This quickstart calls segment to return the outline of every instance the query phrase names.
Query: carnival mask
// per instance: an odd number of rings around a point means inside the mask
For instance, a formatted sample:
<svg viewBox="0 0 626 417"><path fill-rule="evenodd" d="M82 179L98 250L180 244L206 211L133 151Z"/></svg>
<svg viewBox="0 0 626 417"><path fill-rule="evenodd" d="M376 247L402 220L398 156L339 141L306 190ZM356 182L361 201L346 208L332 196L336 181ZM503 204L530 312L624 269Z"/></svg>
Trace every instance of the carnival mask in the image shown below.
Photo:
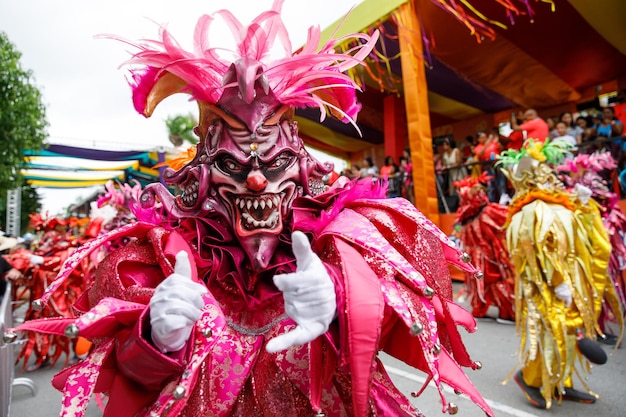
<svg viewBox="0 0 626 417"><path fill-rule="evenodd" d="M200 140L193 158L180 169L166 170L165 181L183 191L173 199L158 185L150 185L142 196L142 210L159 207L172 224L186 217L220 217L228 224L248 256L253 269L261 270L267 267L289 219L294 199L300 196L316 195L324 190L322 177L332 171L332 164L321 164L309 155L299 137L294 116L294 107L320 108L322 120L327 114L356 127L355 119L360 107L356 99L357 83L344 72L360 64L373 49L378 38L378 32L342 37L341 42L354 42L346 53L334 51L339 41L332 38L320 45L320 27L309 27L307 42L295 54L280 15L282 2L276 1L269 12L262 13L248 26L243 25L226 10L218 11L213 16L201 15L194 33L194 52L183 50L165 28L161 28L161 40L147 40L136 42L115 38L136 47L138 52L127 62L141 67L132 71L133 100L137 111L148 118L162 100L175 93L189 93L199 105L199 121L196 132ZM222 17L231 30L236 46L235 50L211 45L209 32L215 17ZM284 51L285 57L275 57L274 50Z"/></svg>

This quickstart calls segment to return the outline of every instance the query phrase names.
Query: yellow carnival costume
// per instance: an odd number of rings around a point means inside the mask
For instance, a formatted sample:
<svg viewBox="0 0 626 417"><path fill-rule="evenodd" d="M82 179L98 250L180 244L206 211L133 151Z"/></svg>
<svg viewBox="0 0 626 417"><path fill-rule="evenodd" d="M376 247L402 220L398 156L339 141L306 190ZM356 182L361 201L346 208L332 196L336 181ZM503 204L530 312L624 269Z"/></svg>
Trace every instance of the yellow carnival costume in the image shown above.
<svg viewBox="0 0 626 417"><path fill-rule="evenodd" d="M586 387L589 394L572 389L572 373L579 373L575 365L580 364L584 373L589 373L589 361L581 354L577 341L584 336L593 340L600 331L597 323L604 293L614 291L607 272L611 248L597 203L586 195L586 189L567 193L549 163L557 163L568 150L560 141L538 145L530 139L520 151L507 151L498 163L510 169L506 173L516 189L506 225L508 247L516 273L516 327L521 336L519 355L524 367L514 378L532 404L540 408L551 408L553 398L592 403L598 397ZM606 361L606 356L602 348L594 346L597 362Z"/></svg>

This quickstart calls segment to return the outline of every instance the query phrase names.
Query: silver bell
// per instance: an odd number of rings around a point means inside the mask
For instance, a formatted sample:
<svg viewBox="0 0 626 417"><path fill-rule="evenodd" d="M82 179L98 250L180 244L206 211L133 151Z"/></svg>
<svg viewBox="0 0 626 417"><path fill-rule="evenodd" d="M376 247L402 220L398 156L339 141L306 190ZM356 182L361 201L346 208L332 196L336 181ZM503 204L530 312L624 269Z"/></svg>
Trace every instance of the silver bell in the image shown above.
<svg viewBox="0 0 626 417"><path fill-rule="evenodd" d="M180 399L184 397L186 393L186 390L184 386L180 385L177 385L173 392L174 399Z"/></svg>
<svg viewBox="0 0 626 417"><path fill-rule="evenodd" d="M68 325L65 330L64 332L66 336L70 338L74 338L77 337L80 331L79 327L74 323L73 323L69 325Z"/></svg>
<svg viewBox="0 0 626 417"><path fill-rule="evenodd" d="M33 310L37 311L41 311L43 308L43 304L41 300L39 299L37 299L32 302L32 306Z"/></svg>
<svg viewBox="0 0 626 417"><path fill-rule="evenodd" d="M414 322L411 326L411 332L413 336L416 336L422 333L423 329L424 329L422 324L418 322Z"/></svg>
<svg viewBox="0 0 626 417"><path fill-rule="evenodd" d="M14 342L16 341L18 336L16 332L12 330L7 330L9 331L5 331L3 335L3 341L5 344L9 344Z"/></svg>

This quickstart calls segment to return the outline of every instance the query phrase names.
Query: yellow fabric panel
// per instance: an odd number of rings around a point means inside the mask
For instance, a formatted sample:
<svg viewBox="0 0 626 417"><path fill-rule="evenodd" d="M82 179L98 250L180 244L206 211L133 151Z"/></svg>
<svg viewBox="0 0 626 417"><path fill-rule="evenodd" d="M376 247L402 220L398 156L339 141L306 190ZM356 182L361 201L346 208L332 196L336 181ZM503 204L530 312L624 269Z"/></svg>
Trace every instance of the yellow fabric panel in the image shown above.
<svg viewBox="0 0 626 417"><path fill-rule="evenodd" d="M104 185L108 180L78 181L59 181L37 180L28 180L27 182L32 185L37 187L56 188L80 188L92 186L97 185ZM121 180L123 178L117 178Z"/></svg>
<svg viewBox="0 0 626 417"><path fill-rule="evenodd" d="M140 166L137 170L139 172L156 177L159 177L159 173L158 169L154 169Z"/></svg>
<svg viewBox="0 0 626 417"><path fill-rule="evenodd" d="M431 112L443 115L458 120L464 120L484 114L484 112L479 109L445 97L429 91L428 95L429 103Z"/></svg>
<svg viewBox="0 0 626 417"><path fill-rule="evenodd" d="M334 131L317 122L301 117L296 116L295 119L298 123L299 131L303 134L328 145L349 153L360 152L372 148L373 144L368 142L353 138Z"/></svg>
<svg viewBox="0 0 626 417"><path fill-rule="evenodd" d="M421 30L414 11L409 3L401 6L397 12L401 58L404 87L404 94L407 122L407 130L411 152L415 193L415 205L420 210L435 224L439 224L438 200L435 180L432 143L426 77L421 38Z"/></svg>
<svg viewBox="0 0 626 417"><path fill-rule="evenodd" d="M377 21L382 20L397 8L409 0L365 0L354 8L346 17L342 17L322 31L319 43L324 44L332 36L336 38L354 33L360 32Z"/></svg>
<svg viewBox="0 0 626 417"><path fill-rule="evenodd" d="M623 54L626 54L626 1L622 0L603 0L599 1L581 0L568 0L572 7L574 7L583 18L604 38Z"/></svg>

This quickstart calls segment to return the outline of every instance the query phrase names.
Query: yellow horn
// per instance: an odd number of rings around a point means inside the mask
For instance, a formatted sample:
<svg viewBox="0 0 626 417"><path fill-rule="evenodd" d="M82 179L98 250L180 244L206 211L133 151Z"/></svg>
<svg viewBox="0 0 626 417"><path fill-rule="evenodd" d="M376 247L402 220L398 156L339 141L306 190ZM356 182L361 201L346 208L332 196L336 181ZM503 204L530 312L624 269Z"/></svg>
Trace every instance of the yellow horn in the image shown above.
<svg viewBox="0 0 626 417"><path fill-rule="evenodd" d="M184 92L184 90L188 85L188 83L172 73L167 72L157 80L146 99L146 105L144 111L144 115L149 118L159 103L166 98L174 94Z"/></svg>

